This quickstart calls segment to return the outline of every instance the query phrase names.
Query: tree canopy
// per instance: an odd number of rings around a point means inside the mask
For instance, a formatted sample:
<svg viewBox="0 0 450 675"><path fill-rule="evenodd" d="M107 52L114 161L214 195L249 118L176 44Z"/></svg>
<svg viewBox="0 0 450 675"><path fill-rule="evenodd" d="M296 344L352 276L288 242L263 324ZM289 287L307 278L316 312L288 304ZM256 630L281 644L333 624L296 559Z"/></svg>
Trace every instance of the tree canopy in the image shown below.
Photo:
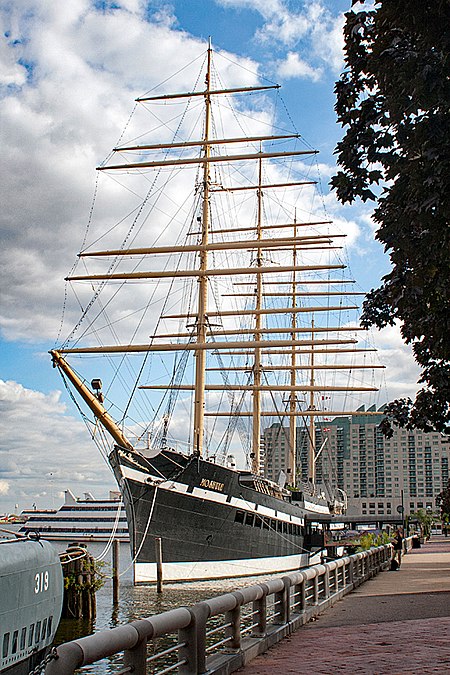
<svg viewBox="0 0 450 675"><path fill-rule="evenodd" d="M440 509L440 513L441 517L444 522L449 522L450 516L450 480L448 479L446 487L442 491L437 497L436 501L437 505Z"/></svg>
<svg viewBox="0 0 450 675"><path fill-rule="evenodd" d="M412 345L414 357L422 369L420 381L423 385L414 402L407 397L387 405L385 430L389 436L390 420L399 426L449 432L450 418L449 402L450 380L449 282L450 262L449 216L450 138L450 3L446 0L382 0L347 12L345 27L345 69L335 87L337 118L346 131L336 150L340 169L332 179L331 184L343 204L357 199L376 201L373 218L378 227L376 236L390 256L392 271L381 279L380 288L370 290L363 304L362 325L381 328L399 322L403 339ZM352 7L363 4L358 0L352 0Z"/></svg>

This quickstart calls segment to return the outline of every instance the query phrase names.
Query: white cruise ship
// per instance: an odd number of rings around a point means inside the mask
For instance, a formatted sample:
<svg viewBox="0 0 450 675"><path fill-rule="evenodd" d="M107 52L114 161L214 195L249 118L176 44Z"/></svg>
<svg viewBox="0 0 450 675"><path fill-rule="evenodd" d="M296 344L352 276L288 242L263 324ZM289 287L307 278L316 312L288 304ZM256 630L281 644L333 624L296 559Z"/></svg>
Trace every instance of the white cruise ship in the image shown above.
<svg viewBox="0 0 450 675"><path fill-rule="evenodd" d="M26 517L26 523L21 527L20 532L37 533L49 540L68 541L76 540L80 542L95 541L108 541L114 532L115 539L124 542L129 542L129 537L125 511L119 491L110 491L107 499L95 499L90 492L85 493L83 499L75 497L71 490L66 489L64 504L57 510L45 510L29 509L22 512L21 516Z"/></svg>

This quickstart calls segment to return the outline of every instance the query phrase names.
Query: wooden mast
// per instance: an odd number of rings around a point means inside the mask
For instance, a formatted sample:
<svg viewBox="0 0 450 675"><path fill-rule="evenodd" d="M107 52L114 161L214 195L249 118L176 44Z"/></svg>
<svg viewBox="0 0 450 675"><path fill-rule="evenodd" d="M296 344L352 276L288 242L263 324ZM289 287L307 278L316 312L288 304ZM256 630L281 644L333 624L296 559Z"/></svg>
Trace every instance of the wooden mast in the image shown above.
<svg viewBox="0 0 450 675"><path fill-rule="evenodd" d="M260 436L261 412L261 348L256 346L254 354L253 375L254 388L253 395L252 440L252 472L259 475L260 469ZM262 275L258 273L256 281L255 325L254 341L258 344L261 339L262 317L261 311L262 293ZM259 165L257 199L257 242L260 242L262 238L261 224L262 220L262 161L260 158ZM259 247L257 250L256 267L261 269L263 266L262 250Z"/></svg>
<svg viewBox="0 0 450 675"><path fill-rule="evenodd" d="M205 83L206 87L204 93L205 103L204 154L205 161L203 165L203 196L201 234L200 269L202 273L198 280L197 344L205 344L207 337L207 315L208 281L206 274L208 267L208 252L207 248L208 242L209 224L210 156L210 146L209 142L211 115L211 57L212 53L211 42L209 42L207 57L207 70ZM195 383L194 406L194 431L193 448L195 454L203 455L204 427L205 389L206 350L198 349L195 352Z"/></svg>
<svg viewBox="0 0 450 675"><path fill-rule="evenodd" d="M312 414L309 419L308 448L308 481L314 491L316 475L315 468L315 447L316 443L315 436L315 418ZM310 363L311 367L310 376L310 383L309 406L307 410L314 411L315 407L314 402L315 379L314 360L315 356L314 349L314 332L311 333L311 340L312 344L311 349ZM312 329L314 329L314 319L312 319L311 324Z"/></svg>
<svg viewBox="0 0 450 675"><path fill-rule="evenodd" d="M289 421L288 472L289 474L288 479L291 485L295 488L296 484L296 418L294 414L297 406L297 398L296 391L293 389L289 397L289 408L290 414ZM291 365L290 378L291 386L295 388L297 373L297 355L296 350L293 346L291 349ZM291 318L291 323L292 331L291 336L294 341L296 337L297 321L297 313L292 311ZM296 307L296 274L293 270L292 277L292 307ZM297 248L294 243L293 252L293 267L297 266ZM297 235L296 218L296 214L294 220L294 241Z"/></svg>

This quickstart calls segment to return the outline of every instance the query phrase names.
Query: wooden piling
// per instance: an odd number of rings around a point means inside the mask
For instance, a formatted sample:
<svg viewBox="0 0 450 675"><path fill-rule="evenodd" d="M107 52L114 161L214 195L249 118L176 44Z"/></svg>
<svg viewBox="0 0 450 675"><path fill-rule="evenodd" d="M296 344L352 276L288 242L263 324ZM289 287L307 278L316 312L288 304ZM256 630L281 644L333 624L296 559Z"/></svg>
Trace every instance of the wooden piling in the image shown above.
<svg viewBox="0 0 450 675"><path fill-rule="evenodd" d="M113 604L115 605L119 603L119 540L115 539L112 546L112 571L113 593Z"/></svg>
<svg viewBox="0 0 450 675"><path fill-rule="evenodd" d="M162 593L163 582L162 559L162 541L160 537L156 537L155 540L155 556L156 562L157 584L157 592L158 594Z"/></svg>
<svg viewBox="0 0 450 675"><path fill-rule="evenodd" d="M64 580L64 596L62 614L63 618L83 619L92 620L96 617L96 601L95 592L101 583L97 577L97 574L94 557L84 548L77 544L71 544L66 551L61 557L61 562L63 566Z"/></svg>

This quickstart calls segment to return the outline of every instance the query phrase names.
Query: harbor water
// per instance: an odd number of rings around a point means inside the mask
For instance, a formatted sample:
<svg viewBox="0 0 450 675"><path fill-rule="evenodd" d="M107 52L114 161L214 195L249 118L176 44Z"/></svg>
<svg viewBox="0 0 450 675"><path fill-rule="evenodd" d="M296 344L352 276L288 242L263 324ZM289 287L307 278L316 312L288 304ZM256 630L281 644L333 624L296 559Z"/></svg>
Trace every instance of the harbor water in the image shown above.
<svg viewBox="0 0 450 675"><path fill-rule="evenodd" d="M130 549L127 543L120 544L120 562L119 566L120 584L119 602L115 607L113 603L112 580L112 550L103 555L105 543L90 543L87 550L99 560L105 583L97 593L97 616L93 622L65 619L61 621L56 635L55 644L60 644L96 632L112 628L139 618L145 618L180 606L191 605L202 600L235 590L240 587L263 581L266 577L248 577L237 579L198 582L164 585L162 594L157 594L155 585L149 586L134 586L133 582ZM112 675L122 669L122 656L118 655L81 669L80 672L95 675ZM67 549L67 544L55 543L59 551Z"/></svg>
<svg viewBox="0 0 450 675"><path fill-rule="evenodd" d="M70 619L62 619L58 628L55 639L55 646L60 644L101 631L110 629L137 619L144 618L181 606L192 605L197 602L253 584L262 582L271 576L246 577L211 581L199 581L188 583L164 584L162 594L157 594L155 585L134 585L130 548L128 543L119 543L119 569L120 581L119 602L115 605L113 601L112 574L112 546L106 542L90 542L87 546L88 551L95 559L99 570L103 577L103 584L96 594L97 613L93 621ZM94 675L113 675L122 669L122 655L118 654L93 665L83 667L79 672ZM20 525L7 525L10 535L0 531L0 538L8 538L20 529ZM65 551L73 541L60 542L51 541L59 552ZM158 669L165 666L160 663ZM161 639L160 643L166 642Z"/></svg>
<svg viewBox="0 0 450 675"><path fill-rule="evenodd" d="M130 547L128 543L119 543L119 576L120 582L119 603L113 604L112 571L112 546L106 542L90 542L86 545L89 552L94 558L97 566L103 578L103 584L96 594L97 613L93 621L70 619L62 619L57 631L54 644L57 645L101 631L110 629L137 619L149 617L180 606L192 605L200 601L250 585L264 581L274 575L181 583L164 584L162 594L157 594L155 585L134 585ZM95 675L113 675L123 668L122 657L120 653L93 665L83 667L77 672ZM51 542L60 553L66 550L75 540L62 542L58 541ZM0 538L9 538L20 529L20 525L6 525L10 533L0 532ZM164 664L159 663L158 669L163 668ZM167 641L160 639L160 645Z"/></svg>

